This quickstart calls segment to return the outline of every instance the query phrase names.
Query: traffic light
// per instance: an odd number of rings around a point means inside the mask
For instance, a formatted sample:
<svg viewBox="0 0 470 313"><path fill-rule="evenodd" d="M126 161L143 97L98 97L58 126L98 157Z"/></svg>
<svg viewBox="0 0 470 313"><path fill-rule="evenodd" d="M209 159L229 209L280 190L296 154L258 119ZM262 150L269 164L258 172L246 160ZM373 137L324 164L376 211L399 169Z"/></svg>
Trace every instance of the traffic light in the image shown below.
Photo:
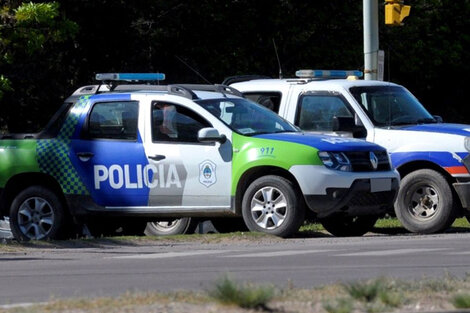
<svg viewBox="0 0 470 313"><path fill-rule="evenodd" d="M409 15L411 6L403 5L403 1L397 0L385 0L385 24L395 26L402 25L402 21Z"/></svg>

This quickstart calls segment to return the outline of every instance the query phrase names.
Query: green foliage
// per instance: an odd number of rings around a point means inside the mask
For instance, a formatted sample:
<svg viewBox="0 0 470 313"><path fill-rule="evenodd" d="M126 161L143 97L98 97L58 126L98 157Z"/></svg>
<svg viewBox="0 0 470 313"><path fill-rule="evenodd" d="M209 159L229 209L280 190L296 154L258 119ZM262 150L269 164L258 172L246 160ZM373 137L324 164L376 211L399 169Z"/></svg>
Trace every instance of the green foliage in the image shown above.
<svg viewBox="0 0 470 313"><path fill-rule="evenodd" d="M245 308L266 308L267 303L274 297L274 287L270 286L253 286L248 284L240 285L233 281L229 277L225 276L224 278L218 280L215 285L215 288L209 292L210 296L220 302L226 304L233 304Z"/></svg>
<svg viewBox="0 0 470 313"><path fill-rule="evenodd" d="M345 289L352 298L362 301L368 302L372 302L376 300L380 294L386 290L385 283L384 279L374 279L376 280L365 281L351 282L344 285Z"/></svg>
<svg viewBox="0 0 470 313"><path fill-rule="evenodd" d="M470 294L456 294L452 299L452 304L457 308L462 309L466 309L470 308Z"/></svg>
<svg viewBox="0 0 470 313"><path fill-rule="evenodd" d="M35 24L48 24L52 22L58 15L59 4L57 2L47 3L34 3L30 2L22 5L18 8L14 10L16 19L19 27L20 26Z"/></svg>
<svg viewBox="0 0 470 313"><path fill-rule="evenodd" d="M387 305L387 306L396 308L400 307L404 304L405 300L405 299L402 293L389 291L381 291L379 294L379 298L383 304Z"/></svg>
<svg viewBox="0 0 470 313"><path fill-rule="evenodd" d="M348 313L352 312L354 308L354 304L352 300L349 298L342 298L335 301L329 301L323 304L323 307L327 312L332 313Z"/></svg>
<svg viewBox="0 0 470 313"><path fill-rule="evenodd" d="M5 91L12 91L11 85L9 80L7 79L2 75L0 75L0 99L1 99Z"/></svg>
<svg viewBox="0 0 470 313"><path fill-rule="evenodd" d="M77 24L65 19L61 19L59 15L59 5L57 2L45 3L30 3L23 4L14 10L15 28L12 36L16 45L21 44L25 51L30 55L43 48L46 42L57 43L62 42L74 36L78 30Z"/></svg>
<svg viewBox="0 0 470 313"><path fill-rule="evenodd" d="M8 1L0 6L0 74L9 79L16 93L6 92L0 103L0 120L7 121L11 130L23 130L30 124L42 124L55 112L62 100L79 86L92 83L95 72L145 72L160 71L167 74L167 83L198 83L206 81L179 60L183 60L212 83L219 83L227 76L242 74L259 74L277 77L279 71L273 43L274 38L285 77L291 77L298 68L363 69L362 1L347 0L314 1L288 0L246 0L156 1L152 0L126 1L63 0L54 2L37 2ZM402 27L388 27L383 24L383 11L379 15L380 49L385 50L385 78L407 86L433 114L442 115L446 122L469 122L470 108L463 105L462 99L466 99L466 77L470 69L470 1L417 0L412 3L411 13Z"/></svg>
<svg viewBox="0 0 470 313"><path fill-rule="evenodd" d="M64 79L60 77L60 73L64 73L65 66L61 63L67 53L63 48L64 44L74 38L78 31L78 24L65 18L59 8L58 2L38 3L23 3L18 0L18 5L14 7L15 0L3 5L0 11L0 129L12 132L19 131L30 131L34 129L23 129L22 122L32 126L31 120L25 116L26 111L39 122L42 116L39 112L47 113L47 118L58 108L50 105L50 101L62 96L56 93L59 89L52 88L50 77L55 75L57 79L63 83ZM41 95L37 90L48 90L48 94ZM13 88L16 93L12 94Z"/></svg>

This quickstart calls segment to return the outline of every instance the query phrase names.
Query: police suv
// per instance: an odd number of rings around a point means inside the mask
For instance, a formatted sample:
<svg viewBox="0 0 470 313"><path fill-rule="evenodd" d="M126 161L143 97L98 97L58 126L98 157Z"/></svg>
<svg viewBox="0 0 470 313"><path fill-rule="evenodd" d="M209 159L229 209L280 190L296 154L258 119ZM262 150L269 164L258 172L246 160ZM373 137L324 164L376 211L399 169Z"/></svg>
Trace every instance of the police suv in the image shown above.
<svg viewBox="0 0 470 313"><path fill-rule="evenodd" d="M363 73L356 71L339 71L299 70L295 79L266 79L250 76L229 78L226 83L241 91L245 96L270 108L305 131L333 135L339 138L352 137L365 139L386 147L390 154L393 166L397 168L402 179L395 206L395 213L405 228L412 232L433 233L447 229L457 217L470 214L470 125L445 124L440 117L431 115L410 92L402 86L387 82L357 80Z"/></svg>
<svg viewBox="0 0 470 313"><path fill-rule="evenodd" d="M0 139L0 202L2 215L9 215L12 232L19 240L58 238L64 234L71 220L89 225L99 220L103 228L110 220L120 220L124 226L137 218L148 220L194 217L242 216L249 230L288 237L298 230L308 211L322 222L328 231L336 235L361 235L370 230L379 216L392 206L398 189L399 175L391 167L387 151L378 145L361 140L303 133L273 112L242 97L238 91L226 86L151 85L134 83L164 79L164 74L125 74L96 74L101 84L79 88L65 103L44 130L37 134L7 135Z"/></svg>

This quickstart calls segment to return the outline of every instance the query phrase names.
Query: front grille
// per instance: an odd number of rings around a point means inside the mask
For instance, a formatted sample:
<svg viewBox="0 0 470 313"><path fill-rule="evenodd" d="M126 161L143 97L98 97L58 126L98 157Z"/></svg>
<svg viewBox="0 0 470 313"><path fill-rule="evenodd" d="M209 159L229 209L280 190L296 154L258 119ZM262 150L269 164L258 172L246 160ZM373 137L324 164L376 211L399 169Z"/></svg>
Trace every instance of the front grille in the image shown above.
<svg viewBox="0 0 470 313"><path fill-rule="evenodd" d="M376 157L378 162L377 169L374 169L370 158L370 151L364 151L344 152L350 161L352 166L352 170L355 172L378 171L389 171L391 168L386 150L379 150L377 151L373 151Z"/></svg>

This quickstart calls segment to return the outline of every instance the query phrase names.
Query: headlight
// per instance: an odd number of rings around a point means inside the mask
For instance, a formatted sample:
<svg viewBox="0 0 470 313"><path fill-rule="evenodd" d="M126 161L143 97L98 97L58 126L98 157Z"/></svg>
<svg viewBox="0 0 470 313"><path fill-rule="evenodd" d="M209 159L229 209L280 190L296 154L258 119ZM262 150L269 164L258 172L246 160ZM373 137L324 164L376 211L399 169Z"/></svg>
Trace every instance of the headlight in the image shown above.
<svg viewBox="0 0 470 313"><path fill-rule="evenodd" d="M352 171L352 167L350 162L347 156L342 152L327 152L323 151L318 153L319 156L325 166L330 169L344 171Z"/></svg>
<svg viewBox="0 0 470 313"><path fill-rule="evenodd" d="M466 150L470 152L470 137L465 137L464 143L464 147L465 145Z"/></svg>

